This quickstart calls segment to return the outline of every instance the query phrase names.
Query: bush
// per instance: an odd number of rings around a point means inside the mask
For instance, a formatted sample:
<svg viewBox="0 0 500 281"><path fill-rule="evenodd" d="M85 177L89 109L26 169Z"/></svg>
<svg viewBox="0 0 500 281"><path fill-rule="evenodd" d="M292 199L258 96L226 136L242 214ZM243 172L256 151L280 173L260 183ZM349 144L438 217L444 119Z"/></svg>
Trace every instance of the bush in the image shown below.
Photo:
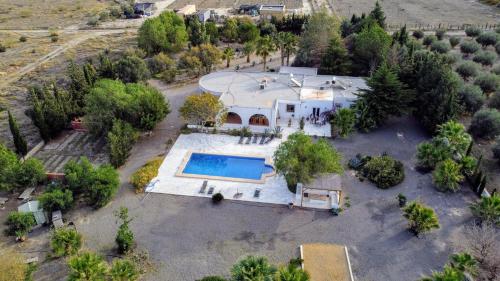
<svg viewBox="0 0 500 281"><path fill-rule="evenodd" d="M461 103L466 111L473 114L481 108L485 102L486 98L479 86L467 84L459 89L458 93L460 97Z"/></svg>
<svg viewBox="0 0 500 281"><path fill-rule="evenodd" d="M493 139L500 134L500 112L495 109L482 109L474 114L470 125L469 130L472 135L477 138L489 139Z"/></svg>
<svg viewBox="0 0 500 281"><path fill-rule="evenodd" d="M433 174L433 180L435 185L438 190L443 191L448 191L455 192L460 189L460 184L464 178L461 172L462 171L461 166L451 159L447 159L437 164L436 168Z"/></svg>
<svg viewBox="0 0 500 281"><path fill-rule="evenodd" d="M500 111L500 91L498 91L491 95L491 96L488 103L488 107L493 108L494 108Z"/></svg>
<svg viewBox="0 0 500 281"><path fill-rule="evenodd" d="M70 270L68 281L84 281L89 280L102 281L106 280L106 276L108 270L106 262L103 260L102 256L89 252L87 252L73 257L68 261L68 265Z"/></svg>
<svg viewBox="0 0 500 281"><path fill-rule="evenodd" d="M58 257L75 255L80 249L82 245L82 236L75 229L71 228L60 228L53 231L51 239L51 247L54 255Z"/></svg>
<svg viewBox="0 0 500 281"><path fill-rule="evenodd" d="M473 41L465 41L460 44L460 49L463 54L468 55L476 53L480 48L479 44Z"/></svg>
<svg viewBox="0 0 500 281"><path fill-rule="evenodd" d="M497 59L497 55L493 52L489 51L483 51L478 53L474 56L473 61L481 64L484 66L492 66L496 59Z"/></svg>
<svg viewBox="0 0 500 281"><path fill-rule="evenodd" d="M117 171L110 165L105 164L100 166L96 168L93 177L93 181L92 185L88 187L87 198L88 204L96 208L100 208L106 205L113 198L117 191L119 187L119 176Z"/></svg>
<svg viewBox="0 0 500 281"><path fill-rule="evenodd" d="M460 38L456 36L453 36L449 38L449 42L451 46L451 48L455 48L460 42L461 40Z"/></svg>
<svg viewBox="0 0 500 281"><path fill-rule="evenodd" d="M498 40L498 34L497 34L493 32L487 32L479 35L476 39L476 41L482 45L483 47L492 46L496 44Z"/></svg>
<svg viewBox="0 0 500 281"><path fill-rule="evenodd" d="M413 31L412 35L417 39L420 39L424 37L424 32L421 30L417 30Z"/></svg>
<svg viewBox="0 0 500 281"><path fill-rule="evenodd" d="M215 193L212 197L212 202L215 204L219 204L224 198L224 196L219 192L217 193Z"/></svg>
<svg viewBox="0 0 500 281"><path fill-rule="evenodd" d="M121 221L115 240L117 244L118 248L118 252L121 254L125 254L131 250L134 244L134 236L133 232L129 229L129 224L131 220L128 215L128 209L124 207L120 207L119 211L114 214L120 222Z"/></svg>
<svg viewBox="0 0 500 281"><path fill-rule="evenodd" d="M423 38L423 45L428 46L429 46L437 40L436 36L432 35L428 35Z"/></svg>
<svg viewBox="0 0 500 281"><path fill-rule="evenodd" d="M36 221L33 213L26 213L13 211L9 213L6 223L7 227L6 233L9 235L15 236L19 238L23 241L28 232L36 225Z"/></svg>
<svg viewBox="0 0 500 281"><path fill-rule="evenodd" d="M138 280L139 276L139 273L137 269L135 264L131 261L127 260L117 259L115 260L114 260L110 270L110 273L111 281L133 281Z"/></svg>
<svg viewBox="0 0 500 281"><path fill-rule="evenodd" d="M25 36L21 36L19 39L20 42L26 42L27 41L27 37Z"/></svg>
<svg viewBox="0 0 500 281"><path fill-rule="evenodd" d="M495 92L498 88L500 83L500 79L498 75L493 74L489 73L485 73L480 75L475 79L474 84L479 86L484 91L482 92L488 93Z"/></svg>
<svg viewBox="0 0 500 281"><path fill-rule="evenodd" d="M404 168L402 162L396 160L389 156L385 155L371 158L363 167L363 174L379 188L386 189L390 187L394 186L402 182L405 176L404 172Z"/></svg>
<svg viewBox="0 0 500 281"><path fill-rule="evenodd" d="M408 221L408 226L409 230L417 236L422 233L430 231L435 228L439 228L440 227L437 215L436 214L433 209L417 201L411 201L403 210L403 215Z"/></svg>
<svg viewBox="0 0 500 281"><path fill-rule="evenodd" d="M50 214L52 212L58 210L65 211L71 208L73 201L73 195L70 189L63 190L55 188L54 189L46 191L41 195L38 198L42 208Z"/></svg>
<svg viewBox="0 0 500 281"><path fill-rule="evenodd" d="M30 158L21 163L20 168L16 177L17 184L20 186L35 186L40 183L44 182L46 179L46 175L44 167L42 162L35 158Z"/></svg>
<svg viewBox="0 0 500 281"><path fill-rule="evenodd" d="M150 73L144 60L136 56L127 56L117 61L116 65L114 67L117 77L121 80L126 83L136 83L140 81L144 81L150 77Z"/></svg>
<svg viewBox="0 0 500 281"><path fill-rule="evenodd" d="M435 32L435 36L436 36L438 40L442 40L443 39L445 34L446 34L446 29L440 28L441 29L437 29Z"/></svg>
<svg viewBox="0 0 500 281"><path fill-rule="evenodd" d="M24 279L28 269L28 265L25 263L25 259L22 255L15 251L6 249L0 256L0 281L28 281Z"/></svg>
<svg viewBox="0 0 500 281"><path fill-rule="evenodd" d="M130 183L134 186L136 193L143 193L147 184L154 178L158 175L158 170L163 162L164 157L160 157L149 161L142 167L135 172L133 174L130 179Z"/></svg>
<svg viewBox="0 0 500 281"><path fill-rule="evenodd" d="M500 196L495 194L489 197L482 197L480 201L476 203L473 203L470 207L473 215L479 219L481 223L486 223L498 226L500 226Z"/></svg>
<svg viewBox="0 0 500 281"><path fill-rule="evenodd" d="M447 53L450 49L450 46L447 42L443 41L436 41L431 44L431 50L438 53L443 54Z"/></svg>
<svg viewBox="0 0 500 281"><path fill-rule="evenodd" d="M470 37L475 37L479 36L482 32L482 31L479 27L471 26L470 26L465 29L465 31L466 35Z"/></svg>

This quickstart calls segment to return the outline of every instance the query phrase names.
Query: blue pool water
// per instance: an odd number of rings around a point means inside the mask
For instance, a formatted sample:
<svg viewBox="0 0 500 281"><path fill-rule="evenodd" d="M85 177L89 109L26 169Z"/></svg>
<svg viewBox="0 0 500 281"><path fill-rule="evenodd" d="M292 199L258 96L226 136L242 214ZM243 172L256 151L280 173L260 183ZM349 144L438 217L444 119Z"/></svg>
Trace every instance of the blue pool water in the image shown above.
<svg viewBox="0 0 500 281"><path fill-rule="evenodd" d="M270 165L265 165L265 158L244 157L238 156L218 155L198 153L192 153L189 160L182 173L191 174L197 174L201 175L225 177L259 180L261 179L262 174L272 173L273 169Z"/></svg>

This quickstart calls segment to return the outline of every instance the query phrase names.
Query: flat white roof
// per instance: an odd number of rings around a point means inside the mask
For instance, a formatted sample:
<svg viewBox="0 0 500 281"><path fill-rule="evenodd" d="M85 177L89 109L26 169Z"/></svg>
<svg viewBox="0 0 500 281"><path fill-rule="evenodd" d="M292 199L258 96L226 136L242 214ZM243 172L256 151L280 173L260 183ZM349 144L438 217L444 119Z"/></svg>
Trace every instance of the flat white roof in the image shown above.
<svg viewBox="0 0 500 281"><path fill-rule="evenodd" d="M202 77L199 81L200 89L220 96L220 100L227 106L233 106L259 108L272 108L276 100L296 101L305 100L326 100L330 101L339 98L350 100L355 100L360 89L367 89L366 83L363 78L342 76L320 75L296 74L299 73L312 73L313 71L309 69L285 69L284 72L277 73L269 72L247 72L225 71L211 73Z"/></svg>

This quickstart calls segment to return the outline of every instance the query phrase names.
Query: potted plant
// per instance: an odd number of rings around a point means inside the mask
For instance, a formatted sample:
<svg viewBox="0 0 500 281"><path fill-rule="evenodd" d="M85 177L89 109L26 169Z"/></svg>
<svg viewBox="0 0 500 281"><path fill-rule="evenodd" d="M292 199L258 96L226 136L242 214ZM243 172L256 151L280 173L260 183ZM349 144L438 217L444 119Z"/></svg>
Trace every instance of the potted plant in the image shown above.
<svg viewBox="0 0 500 281"><path fill-rule="evenodd" d="M398 201L399 203L399 207L401 207L401 208L405 206L407 201L407 197L405 196L401 193L400 192L397 196Z"/></svg>

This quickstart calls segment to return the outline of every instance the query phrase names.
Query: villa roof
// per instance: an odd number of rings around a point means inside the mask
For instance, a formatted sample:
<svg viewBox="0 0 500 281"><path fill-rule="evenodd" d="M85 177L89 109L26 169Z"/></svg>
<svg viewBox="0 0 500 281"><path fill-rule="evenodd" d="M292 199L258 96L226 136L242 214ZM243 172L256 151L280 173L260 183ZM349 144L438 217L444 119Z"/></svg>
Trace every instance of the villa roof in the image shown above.
<svg viewBox="0 0 500 281"><path fill-rule="evenodd" d="M316 176L310 184L305 185L305 189L325 190L332 191L341 191L342 189L342 185L341 176L337 174L325 174L317 176Z"/></svg>
<svg viewBox="0 0 500 281"><path fill-rule="evenodd" d="M214 94L220 95L220 100L228 107L232 106L258 108L272 108L277 100L291 101L289 102L304 100L334 100L338 98L350 100L354 100L357 98L356 94L361 89L367 88L365 79L357 77L322 75L316 75L316 70L312 68L283 67L279 73L273 72L259 72L225 71L211 73L202 77L199 82L201 90L210 92Z"/></svg>

